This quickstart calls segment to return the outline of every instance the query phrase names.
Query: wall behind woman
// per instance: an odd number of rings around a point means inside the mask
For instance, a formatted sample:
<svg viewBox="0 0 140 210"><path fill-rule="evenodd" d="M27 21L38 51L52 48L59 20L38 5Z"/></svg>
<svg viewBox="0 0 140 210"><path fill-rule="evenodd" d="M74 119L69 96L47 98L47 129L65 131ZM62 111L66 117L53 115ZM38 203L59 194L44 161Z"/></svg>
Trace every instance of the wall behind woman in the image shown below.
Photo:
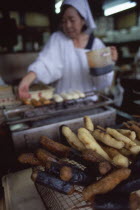
<svg viewBox="0 0 140 210"><path fill-rule="evenodd" d="M27 52L29 53L18 53L6 54L0 55L0 74L3 80L8 84L10 84L17 85L19 81L27 72L27 68L29 64L33 62L36 58L38 54L37 52L31 52L33 53Z"/></svg>

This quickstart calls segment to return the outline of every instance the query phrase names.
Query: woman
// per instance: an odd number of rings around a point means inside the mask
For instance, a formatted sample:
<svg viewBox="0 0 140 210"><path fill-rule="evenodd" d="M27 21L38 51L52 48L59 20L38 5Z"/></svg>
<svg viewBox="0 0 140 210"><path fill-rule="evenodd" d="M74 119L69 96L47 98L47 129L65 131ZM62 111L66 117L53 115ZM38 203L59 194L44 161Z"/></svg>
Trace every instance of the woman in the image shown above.
<svg viewBox="0 0 140 210"><path fill-rule="evenodd" d="M29 92L29 87L35 79L37 79L45 84L49 84L56 81L56 93L68 92L72 90L78 90L83 92L91 90L96 88L97 80L100 84L105 83L107 87L110 85L113 77L113 72L93 78L90 76L88 64L85 52L90 49L94 50L106 47L105 46L100 39L92 37L92 31L96 28L87 0L65 0L62 5L61 18L61 31L56 32L52 34L49 40L35 62L29 66L28 70L28 74L23 78L19 86L19 98L26 98L30 97ZM112 56L112 60L115 61L117 60L117 52L115 47L111 47Z"/></svg>

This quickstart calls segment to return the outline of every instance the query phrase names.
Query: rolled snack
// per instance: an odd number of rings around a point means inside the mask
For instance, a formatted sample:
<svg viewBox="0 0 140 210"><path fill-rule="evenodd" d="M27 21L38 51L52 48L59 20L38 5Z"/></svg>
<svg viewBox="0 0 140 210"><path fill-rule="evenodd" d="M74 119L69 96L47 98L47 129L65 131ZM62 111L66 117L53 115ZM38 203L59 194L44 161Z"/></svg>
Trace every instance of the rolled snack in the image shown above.
<svg viewBox="0 0 140 210"><path fill-rule="evenodd" d="M122 141L124 142L126 147L129 148L131 146L136 145L132 140L120 133L116 130L111 128L107 128L106 131L106 132L112 136L117 140Z"/></svg>
<svg viewBox="0 0 140 210"><path fill-rule="evenodd" d="M133 146L129 148L130 152L135 155L139 154L140 152L140 146L136 145L137 146Z"/></svg>
<svg viewBox="0 0 140 210"><path fill-rule="evenodd" d="M70 128L66 126L62 126L61 130L63 135L65 136L69 144L74 148L80 151L84 150L85 148L84 144L79 140L77 136Z"/></svg>
<svg viewBox="0 0 140 210"><path fill-rule="evenodd" d="M84 116L83 121L84 119L84 127L88 130L92 132L94 131L94 125L90 117L88 116Z"/></svg>
<svg viewBox="0 0 140 210"><path fill-rule="evenodd" d="M136 145L140 146L140 141L137 139L136 139L133 141L137 144Z"/></svg>
<svg viewBox="0 0 140 210"><path fill-rule="evenodd" d="M31 105L31 99L22 99L23 104L27 105Z"/></svg>
<svg viewBox="0 0 140 210"><path fill-rule="evenodd" d="M105 158L104 158L95 151L94 151L91 149L84 149L86 150L82 151L82 157L83 159L93 163L98 162L106 161L105 160Z"/></svg>
<svg viewBox="0 0 140 210"><path fill-rule="evenodd" d="M63 102L64 101L61 95L57 94L54 94L53 97L54 101L58 103Z"/></svg>
<svg viewBox="0 0 140 210"><path fill-rule="evenodd" d="M126 168L122 168L114 171L103 178L102 178L98 181L97 182L90 185L85 188L82 193L83 195L83 200L87 201L91 201L93 199L95 195L102 194L109 192L114 189L117 185L130 176L131 170Z"/></svg>
<svg viewBox="0 0 140 210"><path fill-rule="evenodd" d="M124 167L128 167L129 165L129 159L123 155L117 150L113 148L105 146L103 146L103 148L107 153L111 159L113 164L117 165L115 166Z"/></svg>
<svg viewBox="0 0 140 210"><path fill-rule="evenodd" d="M42 146L51 152L56 154L57 155L61 157L68 157L69 152L70 154L71 148L55 141L45 136L43 136L40 138L40 142Z"/></svg>
<svg viewBox="0 0 140 210"><path fill-rule="evenodd" d="M35 157L34 153L24 153L18 156L18 161L23 164L28 164L36 166L42 165L41 161L36 157Z"/></svg>
<svg viewBox="0 0 140 210"><path fill-rule="evenodd" d="M78 137L80 141L84 144L87 149L93 149L91 150L95 151L107 160L111 160L110 159L108 155L96 141L94 138L87 129L83 128L79 128L81 129L78 129Z"/></svg>
<svg viewBox="0 0 140 210"><path fill-rule="evenodd" d="M94 173L94 170L92 174L89 174L82 170L78 168L69 166L63 166L60 170L60 177L63 181L67 181L73 184L86 186L87 185L88 185L94 182L95 180L96 182L97 175L96 177L96 173Z"/></svg>
<svg viewBox="0 0 140 210"><path fill-rule="evenodd" d="M136 133L134 131L123 129L117 129L118 132L119 130L119 132L133 141L136 139Z"/></svg>
<svg viewBox="0 0 140 210"><path fill-rule="evenodd" d="M42 97L38 100L40 101L42 105L48 105L52 103L51 101L43 97Z"/></svg>
<svg viewBox="0 0 140 210"><path fill-rule="evenodd" d="M130 205L130 209L132 210L136 210L137 209L138 210L140 206L140 196L138 192L132 192L130 195L129 201Z"/></svg>
<svg viewBox="0 0 140 210"><path fill-rule="evenodd" d="M31 99L31 104L34 106L41 106L42 105L40 101L35 99Z"/></svg>
<svg viewBox="0 0 140 210"><path fill-rule="evenodd" d="M80 98L84 98L85 96L85 94L84 93L79 91L79 90L74 91L79 95Z"/></svg>
<svg viewBox="0 0 140 210"><path fill-rule="evenodd" d="M119 150L120 153L125 156L128 157L133 154L130 152L131 151L125 148L123 148Z"/></svg>
<svg viewBox="0 0 140 210"><path fill-rule="evenodd" d="M123 143L125 142L119 141L118 141L110 136L109 134L105 132L98 129L95 129L92 134L93 134L94 138L99 141L100 141L105 144L114 148L119 149L123 148L125 144Z"/></svg>
<svg viewBox="0 0 140 210"><path fill-rule="evenodd" d="M66 93L62 93L61 95L64 100L71 100L72 98L72 96L70 94Z"/></svg>
<svg viewBox="0 0 140 210"><path fill-rule="evenodd" d="M100 174L103 175L107 174L112 168L112 165L107 161L103 161L99 163L98 168Z"/></svg>
<svg viewBox="0 0 140 210"><path fill-rule="evenodd" d="M106 161L103 157L96 152L90 149L85 149L87 150L82 151L82 158L88 162L88 168L89 166L93 168L93 169L98 167L98 171L100 175L104 175L112 169L112 164L111 166L110 162Z"/></svg>
<svg viewBox="0 0 140 210"><path fill-rule="evenodd" d="M79 94L74 91L69 93L71 95L72 99L79 99L80 98Z"/></svg>
<svg viewBox="0 0 140 210"><path fill-rule="evenodd" d="M140 127L135 124L130 123L132 124L129 125L128 123L123 123L125 126L131 130L135 131L136 133L137 139L140 140Z"/></svg>
<svg viewBox="0 0 140 210"><path fill-rule="evenodd" d="M38 149L37 149L35 153L37 157L41 162L46 163L48 161L53 162L57 162L58 160L56 157L44 149L40 148Z"/></svg>

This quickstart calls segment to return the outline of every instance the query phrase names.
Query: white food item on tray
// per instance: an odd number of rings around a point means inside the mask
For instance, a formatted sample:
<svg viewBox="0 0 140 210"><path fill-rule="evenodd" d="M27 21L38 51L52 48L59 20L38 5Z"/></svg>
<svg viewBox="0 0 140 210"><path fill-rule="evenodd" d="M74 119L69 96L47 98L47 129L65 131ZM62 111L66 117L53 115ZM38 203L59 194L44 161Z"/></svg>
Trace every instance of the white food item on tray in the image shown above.
<svg viewBox="0 0 140 210"><path fill-rule="evenodd" d="M80 99L81 98L84 98L85 97L85 93L82 92L78 90L74 91L78 94L79 94Z"/></svg>
<svg viewBox="0 0 140 210"><path fill-rule="evenodd" d="M72 92L66 93L64 92L60 94L63 98L65 100L74 100L72 99L76 100L74 99L84 98L85 96L85 94L84 93L77 90L73 91L70 91Z"/></svg>
<svg viewBox="0 0 140 210"><path fill-rule="evenodd" d="M79 99L80 98L78 93L77 93L74 91L70 93L72 95L72 99Z"/></svg>
<svg viewBox="0 0 140 210"><path fill-rule="evenodd" d="M54 94L53 97L54 101L58 103L60 102L64 102L63 101L62 95L61 97L59 94Z"/></svg>

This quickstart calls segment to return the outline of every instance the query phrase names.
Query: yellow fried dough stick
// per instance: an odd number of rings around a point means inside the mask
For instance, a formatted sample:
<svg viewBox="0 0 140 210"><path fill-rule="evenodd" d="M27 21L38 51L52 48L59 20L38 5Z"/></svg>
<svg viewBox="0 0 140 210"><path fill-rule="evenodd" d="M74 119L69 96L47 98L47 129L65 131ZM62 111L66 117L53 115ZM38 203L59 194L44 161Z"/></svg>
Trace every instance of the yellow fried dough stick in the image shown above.
<svg viewBox="0 0 140 210"><path fill-rule="evenodd" d="M136 133L133 131L126 129L117 129L117 131L118 131L125 136L129 138L133 141L136 139Z"/></svg>
<svg viewBox="0 0 140 210"><path fill-rule="evenodd" d="M84 116L83 121L84 119L84 127L88 130L92 132L93 130L94 132L94 125L90 117L88 116Z"/></svg>
<svg viewBox="0 0 140 210"><path fill-rule="evenodd" d="M111 160L110 159L108 155L97 142L88 130L84 128L79 128L78 131L78 137L79 139L84 145L87 149L91 149L95 151L107 160Z"/></svg>
<svg viewBox="0 0 140 210"><path fill-rule="evenodd" d="M76 149L80 151L84 150L85 149L86 149L83 143L79 140L77 136L69 127L65 126L62 127L62 132L63 134L66 138L69 144Z"/></svg>
<svg viewBox="0 0 140 210"><path fill-rule="evenodd" d="M137 144L134 143L136 142L134 142L132 140L120 133L116 130L112 128L108 128L107 127L106 132L112 136L117 140L122 141L124 142L126 147L132 146Z"/></svg>
<svg viewBox="0 0 140 210"><path fill-rule="evenodd" d="M110 146L114 148L119 149L123 148L125 144L123 143L125 142L119 141L118 141L109 135L109 134L98 129L95 129L92 134L93 134L94 138L99 141L100 141L106 145Z"/></svg>

